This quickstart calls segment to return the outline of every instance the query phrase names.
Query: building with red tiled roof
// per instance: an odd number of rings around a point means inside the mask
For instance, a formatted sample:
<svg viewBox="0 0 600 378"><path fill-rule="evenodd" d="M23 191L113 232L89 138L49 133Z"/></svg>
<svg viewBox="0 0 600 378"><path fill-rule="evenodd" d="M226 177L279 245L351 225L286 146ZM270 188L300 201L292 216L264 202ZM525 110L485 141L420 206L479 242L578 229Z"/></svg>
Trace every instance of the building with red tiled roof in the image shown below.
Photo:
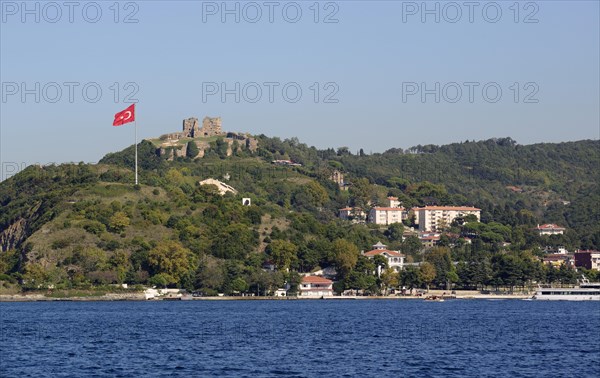
<svg viewBox="0 0 600 378"><path fill-rule="evenodd" d="M382 256L387 259L388 266L396 271L401 271L404 267L404 263L405 255L397 251L388 250L386 245L379 242L371 247L375 248L370 251L361 253L367 258L372 259L376 256ZM378 267L378 274L381 274L381 269L382 268Z"/></svg>
<svg viewBox="0 0 600 378"><path fill-rule="evenodd" d="M558 235L563 234L566 229L562 227L555 224L545 224L541 225L538 225L535 229L539 234L540 235Z"/></svg>
<svg viewBox="0 0 600 378"><path fill-rule="evenodd" d="M564 264L568 266L573 266L574 264L574 256L569 254L547 254L542 259L543 263L557 267L560 267L560 265Z"/></svg>
<svg viewBox="0 0 600 378"><path fill-rule="evenodd" d="M374 207L369 211L368 218L368 222L371 223L383 225L387 225L395 223L401 223L403 219L407 219L408 213L401 205L401 203L397 197L389 196L387 198L388 202L388 206L378 206Z"/></svg>
<svg viewBox="0 0 600 378"><path fill-rule="evenodd" d="M299 296L306 297L316 297L333 296L333 281L319 276L306 276L302 278L299 290Z"/></svg>

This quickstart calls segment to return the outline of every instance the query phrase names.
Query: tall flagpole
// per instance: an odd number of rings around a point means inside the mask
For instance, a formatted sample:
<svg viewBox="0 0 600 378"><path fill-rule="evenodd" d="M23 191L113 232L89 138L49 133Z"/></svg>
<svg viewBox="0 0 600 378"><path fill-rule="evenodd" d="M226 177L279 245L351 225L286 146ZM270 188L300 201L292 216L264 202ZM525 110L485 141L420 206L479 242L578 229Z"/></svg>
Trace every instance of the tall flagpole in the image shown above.
<svg viewBox="0 0 600 378"><path fill-rule="evenodd" d="M134 142L135 148L135 185L138 185L138 155L137 136L137 116L134 122L135 134L135 144ZM137 108L136 111L137 113Z"/></svg>

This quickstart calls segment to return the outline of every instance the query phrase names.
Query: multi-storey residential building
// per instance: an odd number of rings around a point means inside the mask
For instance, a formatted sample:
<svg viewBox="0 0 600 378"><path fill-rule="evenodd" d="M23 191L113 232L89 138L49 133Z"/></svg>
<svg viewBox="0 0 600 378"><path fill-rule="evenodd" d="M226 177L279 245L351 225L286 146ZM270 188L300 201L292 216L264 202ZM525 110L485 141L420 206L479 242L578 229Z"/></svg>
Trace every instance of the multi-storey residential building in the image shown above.
<svg viewBox="0 0 600 378"><path fill-rule="evenodd" d="M397 197L388 197L388 207L374 207L370 210L368 218L368 222L376 224L387 225L395 223L401 223L405 218L406 220L408 214L406 210L402 207L400 202Z"/></svg>
<svg viewBox="0 0 600 378"><path fill-rule="evenodd" d="M592 270L600 270L600 251L588 250L579 250L574 253L575 263L575 267L581 267Z"/></svg>
<svg viewBox="0 0 600 378"><path fill-rule="evenodd" d="M447 227L457 218L466 216L471 214L476 216L477 220L480 221L480 209L474 207L456 206L426 206L421 208L413 208L417 220L418 218L419 231L435 231Z"/></svg>
<svg viewBox="0 0 600 378"><path fill-rule="evenodd" d="M368 222L371 223L383 225L388 225L394 223L400 223L404 219L406 219L406 213L405 209L401 207L397 208L389 207L373 207L369 213Z"/></svg>

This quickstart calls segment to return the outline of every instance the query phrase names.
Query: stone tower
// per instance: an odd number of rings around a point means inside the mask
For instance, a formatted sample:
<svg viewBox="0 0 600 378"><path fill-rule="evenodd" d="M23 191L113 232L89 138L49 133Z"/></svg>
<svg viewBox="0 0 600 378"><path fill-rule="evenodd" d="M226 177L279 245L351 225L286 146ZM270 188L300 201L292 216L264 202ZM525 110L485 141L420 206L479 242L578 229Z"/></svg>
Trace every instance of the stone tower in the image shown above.
<svg viewBox="0 0 600 378"><path fill-rule="evenodd" d="M197 137L201 135L200 133L199 122L197 118L191 117L193 118L184 119L183 122L183 137L188 137L193 138Z"/></svg>
<svg viewBox="0 0 600 378"><path fill-rule="evenodd" d="M202 128L199 131L199 136L204 136L208 137L212 136L223 135L221 124L221 117L212 118L208 117L204 117L202 124Z"/></svg>

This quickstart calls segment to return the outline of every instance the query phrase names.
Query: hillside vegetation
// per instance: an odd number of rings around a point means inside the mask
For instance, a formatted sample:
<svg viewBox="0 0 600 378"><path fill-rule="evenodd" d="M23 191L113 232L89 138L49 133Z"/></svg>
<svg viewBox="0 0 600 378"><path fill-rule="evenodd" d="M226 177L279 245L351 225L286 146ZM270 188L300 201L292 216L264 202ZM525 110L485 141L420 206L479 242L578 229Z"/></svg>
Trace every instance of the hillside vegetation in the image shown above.
<svg viewBox="0 0 600 378"><path fill-rule="evenodd" d="M47 288L82 288L119 283L181 287L211 295L221 292L230 293L250 292L265 295L289 282L293 291L299 281L298 273L334 266L337 272L336 290L359 289L375 293L401 285L412 287L453 285L466 288L525 285L533 281L574 281L576 272L545 267L537 260L543 247L563 245L569 249L600 249L600 141L584 141L554 144L519 145L509 138L435 146L417 146L404 151L396 148L378 154L352 153L346 148L319 150L301 143L295 138L288 140L259 136L258 152L239 151L230 157L211 151L202 159L179 158L171 162L159 157L153 144L144 140L139 146L141 186L132 186L133 147L106 156L97 165L73 164L28 168L0 184L0 245L0 280L5 288L13 285L28 290ZM482 223L450 224L438 247L425 250L416 237L401 238L410 223L383 227L355 224L337 219L337 210L342 207L384 204L388 195L399 197L406 208L428 204L474 205L482 209ZM426 261L419 268L411 267L399 275L387 272L379 278L372 273L384 262L363 258L358 251L370 249L378 240L408 255L408 261ZM564 236L538 237L532 228L541 223L556 223L568 228ZM212 177L237 188L238 194L220 195L214 186L199 186L198 181ZM344 172L350 189L344 192L329 178L334 169ZM299 167L274 166L271 160L288 159L303 165ZM474 241L469 245L456 235L469 235ZM274 271L263 269L266 261L278 268ZM251 198L252 206L243 206L241 198Z"/></svg>

